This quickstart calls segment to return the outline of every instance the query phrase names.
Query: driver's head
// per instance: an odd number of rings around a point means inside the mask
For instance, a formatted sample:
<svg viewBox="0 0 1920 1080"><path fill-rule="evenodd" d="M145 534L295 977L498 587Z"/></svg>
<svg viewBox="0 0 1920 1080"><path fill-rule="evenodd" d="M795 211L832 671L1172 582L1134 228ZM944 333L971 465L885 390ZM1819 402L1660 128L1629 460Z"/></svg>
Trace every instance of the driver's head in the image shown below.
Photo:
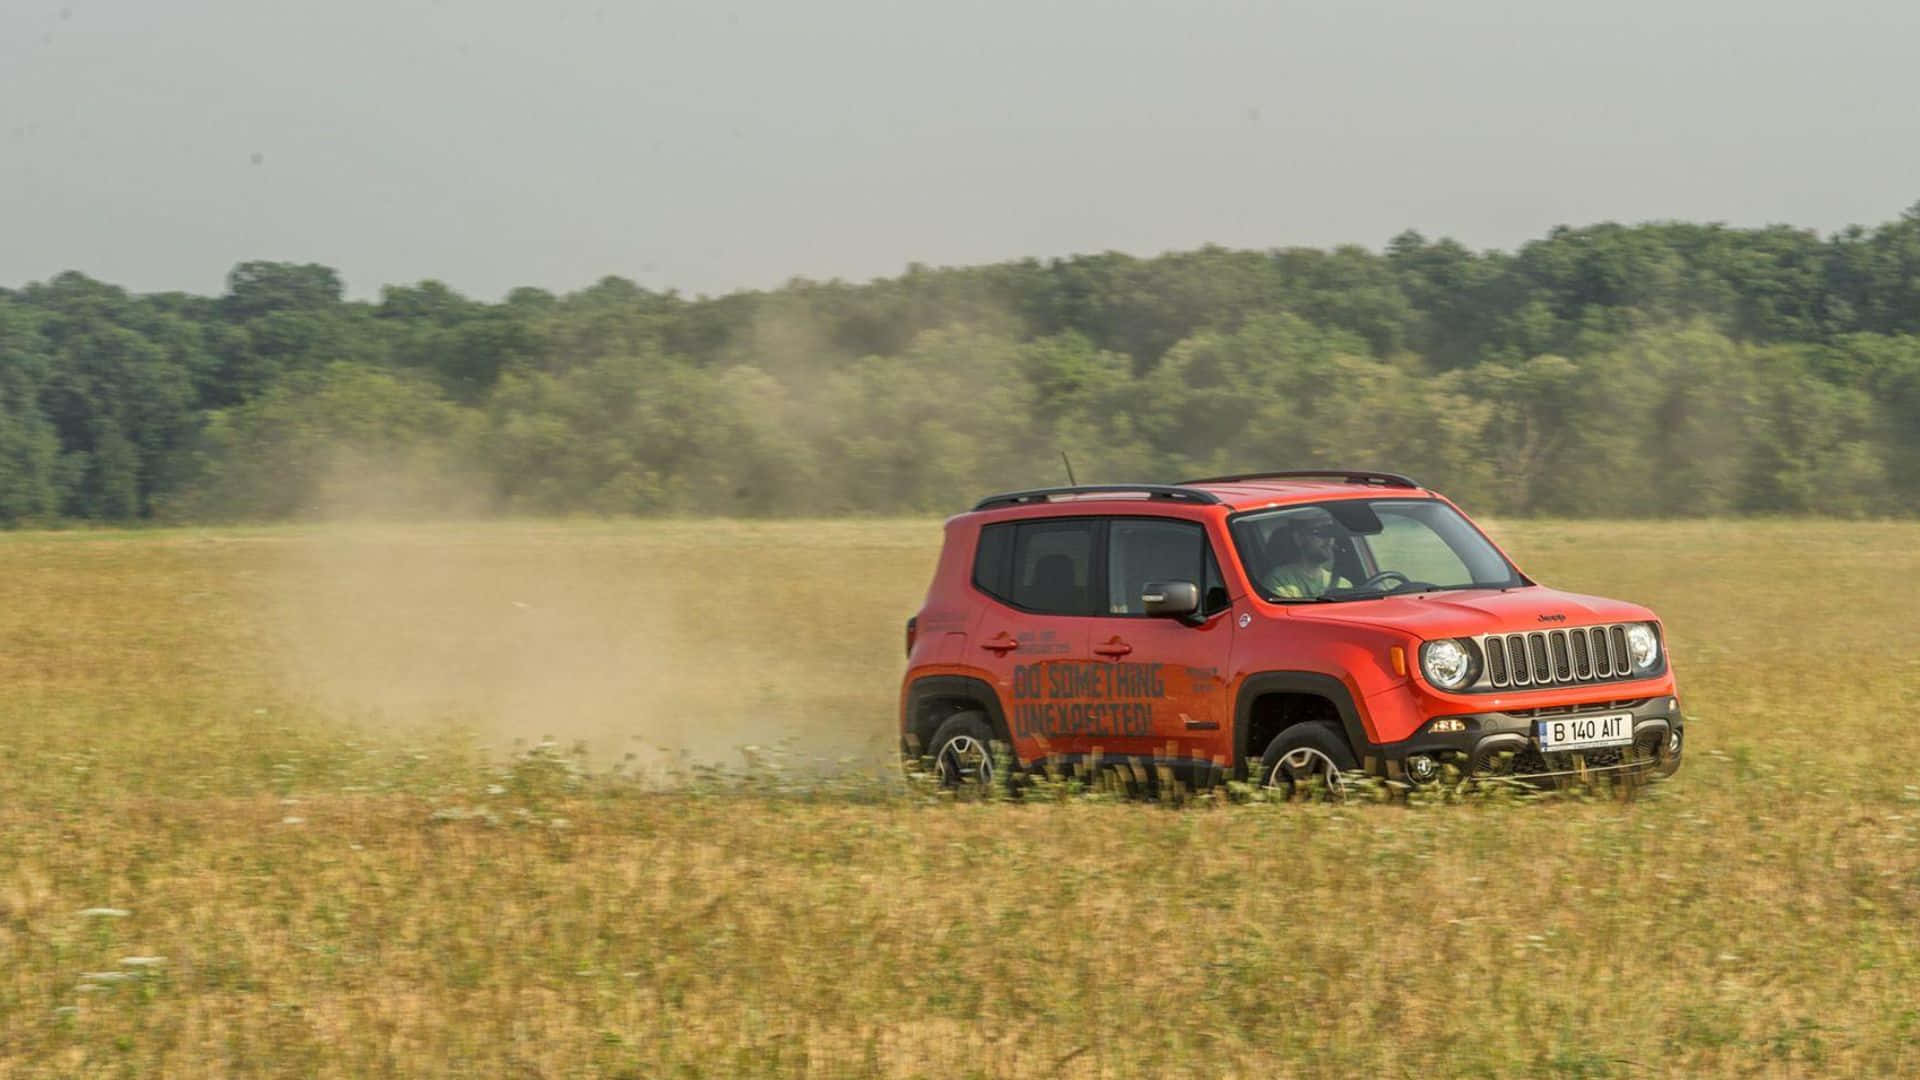
<svg viewBox="0 0 1920 1080"><path fill-rule="evenodd" d="M1315 508L1299 515L1292 523L1296 545L1305 561L1314 565L1326 565L1332 563L1334 556L1334 547L1341 530L1337 522L1326 511Z"/></svg>

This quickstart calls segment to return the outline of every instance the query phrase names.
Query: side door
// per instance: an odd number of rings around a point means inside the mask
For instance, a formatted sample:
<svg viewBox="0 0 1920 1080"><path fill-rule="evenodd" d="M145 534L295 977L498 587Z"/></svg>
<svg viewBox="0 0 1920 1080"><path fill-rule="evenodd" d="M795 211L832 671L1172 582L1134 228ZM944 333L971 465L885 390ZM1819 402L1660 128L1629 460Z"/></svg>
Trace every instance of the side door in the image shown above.
<svg viewBox="0 0 1920 1080"><path fill-rule="evenodd" d="M990 673L1004 712L1016 757L1023 763L1053 755L1090 753L1097 734L1087 725L1084 673L1091 665L1088 628L1096 606L1098 518L1039 518L983 526L976 558L974 586L989 597L970 637L973 664Z"/></svg>
<svg viewBox="0 0 1920 1080"><path fill-rule="evenodd" d="M1107 520L1101 555L1105 593L1102 613L1092 620L1090 649L1105 669L1104 677L1091 680L1112 733L1105 746L1108 752L1140 757L1214 760L1230 767L1230 708L1226 693L1233 628L1228 594L1203 524L1174 518L1116 517ZM1187 620L1145 614L1143 595L1149 583L1189 582L1199 586L1202 607L1196 618Z"/></svg>

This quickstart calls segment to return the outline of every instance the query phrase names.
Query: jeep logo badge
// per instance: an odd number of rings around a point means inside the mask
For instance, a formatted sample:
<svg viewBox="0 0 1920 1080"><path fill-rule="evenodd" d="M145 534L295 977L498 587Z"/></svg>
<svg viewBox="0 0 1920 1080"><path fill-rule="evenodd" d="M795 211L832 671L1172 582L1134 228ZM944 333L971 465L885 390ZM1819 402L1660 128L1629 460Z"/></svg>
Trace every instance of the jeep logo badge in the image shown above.
<svg viewBox="0 0 1920 1080"><path fill-rule="evenodd" d="M1555 613L1553 614L1540 614L1537 621L1544 622L1552 622L1554 623L1565 622L1567 618L1566 614Z"/></svg>

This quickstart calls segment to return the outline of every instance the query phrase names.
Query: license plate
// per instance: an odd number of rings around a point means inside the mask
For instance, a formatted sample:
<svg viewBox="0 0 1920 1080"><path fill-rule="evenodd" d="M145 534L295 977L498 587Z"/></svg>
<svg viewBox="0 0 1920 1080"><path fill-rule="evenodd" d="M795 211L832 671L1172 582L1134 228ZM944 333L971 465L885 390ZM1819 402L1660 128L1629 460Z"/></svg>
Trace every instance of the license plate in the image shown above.
<svg viewBox="0 0 1920 1080"><path fill-rule="evenodd" d="M1538 735L1542 750L1553 752L1624 745L1632 743L1632 713L1619 713L1608 715L1546 719L1539 722Z"/></svg>

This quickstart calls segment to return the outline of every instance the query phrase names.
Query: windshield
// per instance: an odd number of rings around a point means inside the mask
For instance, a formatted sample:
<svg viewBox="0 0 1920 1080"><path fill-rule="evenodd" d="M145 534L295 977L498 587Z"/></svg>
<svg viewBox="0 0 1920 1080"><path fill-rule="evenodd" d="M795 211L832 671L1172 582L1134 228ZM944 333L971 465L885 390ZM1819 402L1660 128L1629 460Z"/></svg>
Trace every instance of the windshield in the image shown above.
<svg viewBox="0 0 1920 1080"><path fill-rule="evenodd" d="M1335 500L1255 512L1236 517L1231 524L1232 536L1249 577L1264 598L1282 602L1329 602L1435 590L1516 587L1527 581L1474 526L1447 504L1429 499Z"/></svg>

